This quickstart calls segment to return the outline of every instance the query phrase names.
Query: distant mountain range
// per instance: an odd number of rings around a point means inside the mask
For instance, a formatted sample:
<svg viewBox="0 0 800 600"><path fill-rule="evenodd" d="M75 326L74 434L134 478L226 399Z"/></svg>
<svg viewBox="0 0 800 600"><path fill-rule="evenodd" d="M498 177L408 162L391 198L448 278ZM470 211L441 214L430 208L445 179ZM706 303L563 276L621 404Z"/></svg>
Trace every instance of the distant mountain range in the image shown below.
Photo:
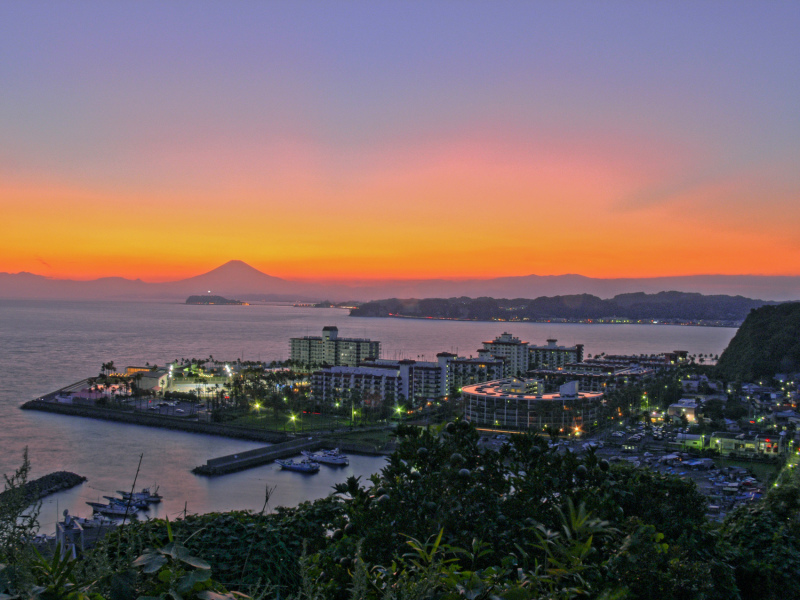
<svg viewBox="0 0 800 600"><path fill-rule="evenodd" d="M455 281L438 279L390 281L359 284L336 283L318 284L286 280L263 273L241 261L232 260L209 272L182 280L156 283L112 277L86 281L55 279L29 273L0 273L0 298L95 299L128 300L170 300L183 301L190 295L211 293L251 301L366 301L389 298L451 298L455 297L536 298L547 296L588 294L607 299L621 294L639 292L651 294L666 291L676 291L718 295L737 295L769 301L800 300L800 276L706 275L671 277L601 279L578 275L540 276L536 275Z"/></svg>

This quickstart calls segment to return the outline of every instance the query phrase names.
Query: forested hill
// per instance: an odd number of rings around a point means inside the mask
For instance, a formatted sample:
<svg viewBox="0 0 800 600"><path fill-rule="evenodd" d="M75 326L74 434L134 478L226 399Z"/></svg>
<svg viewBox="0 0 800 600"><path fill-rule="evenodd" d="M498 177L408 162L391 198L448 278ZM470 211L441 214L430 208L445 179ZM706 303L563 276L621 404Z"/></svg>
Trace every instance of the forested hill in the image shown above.
<svg viewBox="0 0 800 600"><path fill-rule="evenodd" d="M732 380L753 381L763 377L771 377L776 373L792 373L800 371L800 302L782 304L777 306L765 306L751 311L721 356L717 366L723 376Z"/></svg>
<svg viewBox="0 0 800 600"><path fill-rule="evenodd" d="M706 295L671 291L653 294L637 293L622 294L606 300L589 294L546 297L534 299L455 298L445 299L392 299L369 302L351 310L350 316L371 317L401 316L477 320L526 320L535 321L553 319L579 320L612 318L636 320L717 321L739 324L752 309L774 303L737 296L717 295Z"/></svg>

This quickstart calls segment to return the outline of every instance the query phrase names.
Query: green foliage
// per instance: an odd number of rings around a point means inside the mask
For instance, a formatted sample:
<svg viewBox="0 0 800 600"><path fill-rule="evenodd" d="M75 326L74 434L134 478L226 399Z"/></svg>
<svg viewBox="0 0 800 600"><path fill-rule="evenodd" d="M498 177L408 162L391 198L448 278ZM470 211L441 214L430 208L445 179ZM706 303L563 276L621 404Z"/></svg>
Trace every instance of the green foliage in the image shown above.
<svg viewBox="0 0 800 600"><path fill-rule="evenodd" d="M782 521L765 503L750 507L743 507L727 518L720 533L735 551L731 562L735 569L736 580L743 599L765 600L800 597L800 581L797 576L800 571L800 530L796 522Z"/></svg>
<svg viewBox="0 0 800 600"><path fill-rule="evenodd" d="M398 447L383 470L366 481L353 477L335 487L334 496L267 515L244 512L191 516L173 523L154 520L119 528L79 563L61 558L22 560L31 585L5 589L17 595L23 589L31 597L86 600L89 589L111 600L134 598L221 600L235 598L226 590L308 600L469 599L676 598L712 600L800 597L800 474L788 466L761 503L733 513L721 526L713 526L705 518L706 501L691 481L625 465L610 466L591 452L581 456L550 450L545 439L531 435L516 435L498 451L483 448L473 427L460 421L433 428L398 427Z"/></svg>
<svg viewBox="0 0 800 600"><path fill-rule="evenodd" d="M10 476L4 475L4 490L0 504L0 560L5 566L0 573L0 592L17 590L27 583L29 562L32 558L32 546L28 543L34 536L38 528L39 500L32 502L32 498L38 498L38 494L32 492L27 485L31 467L28 457L28 451L26 447L23 452L22 465Z"/></svg>
<svg viewBox="0 0 800 600"><path fill-rule="evenodd" d="M719 359L717 369L722 376L731 381L754 381L760 378L770 378L779 372L800 372L800 302L782 304L777 306L765 306L751 311Z"/></svg>
<svg viewBox="0 0 800 600"><path fill-rule="evenodd" d="M266 515L242 511L189 516L170 524L174 536L190 554L203 557L213 571L216 579L229 589L250 590L260 585L271 585L284 590L295 590L300 582L299 562L305 544L310 551L317 552L326 544L326 531L342 509L337 499L329 498L312 503L308 501L292 509L278 508L274 514ZM116 569L122 569L135 556L145 553L145 548L163 548L170 542L164 521L154 520L135 524L114 532L107 537L102 549L97 550L111 557ZM117 559L115 553L119 544L127 551Z"/></svg>

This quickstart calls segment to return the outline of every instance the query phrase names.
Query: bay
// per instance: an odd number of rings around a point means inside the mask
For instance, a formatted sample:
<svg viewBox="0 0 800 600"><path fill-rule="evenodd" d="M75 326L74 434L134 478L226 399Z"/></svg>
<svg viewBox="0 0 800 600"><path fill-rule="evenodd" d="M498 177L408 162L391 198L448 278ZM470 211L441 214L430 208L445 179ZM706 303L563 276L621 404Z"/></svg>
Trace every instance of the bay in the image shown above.
<svg viewBox="0 0 800 600"><path fill-rule="evenodd" d="M333 485L353 475L365 478L381 469L384 458L352 457L349 468L325 469L315 476L281 472L274 464L212 479L193 475L189 470L212 457L259 447L258 443L20 410L21 403L100 372L100 365L112 359L118 367L163 363L180 358L213 356L223 360L286 360L291 336L320 335L323 325L337 325L340 337L364 337L381 341L383 357L434 360L437 352L446 351L475 356L482 343L506 331L538 346L555 337L561 345L585 344L585 353L649 354L681 349L694 353L720 354L735 333L736 329L649 325L605 325L352 318L344 310L303 308L284 305L196 306L179 303L83 302L0 300L0 472L9 473L20 465L23 448L28 447L34 477L56 470L69 470L89 477L84 485L47 497L42 510L42 530L52 532L58 513L67 507L72 514L89 515L86 503L131 487L139 459L143 456L137 487L158 483L166 500L149 514L159 516L241 509L261 510L267 488L275 488L269 506L291 505L330 494Z"/></svg>

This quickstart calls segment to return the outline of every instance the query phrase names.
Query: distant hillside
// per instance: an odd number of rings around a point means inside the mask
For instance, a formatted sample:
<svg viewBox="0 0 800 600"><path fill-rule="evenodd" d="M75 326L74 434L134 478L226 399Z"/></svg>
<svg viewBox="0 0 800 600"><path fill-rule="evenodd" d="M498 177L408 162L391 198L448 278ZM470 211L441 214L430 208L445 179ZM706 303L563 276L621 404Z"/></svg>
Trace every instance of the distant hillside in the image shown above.
<svg viewBox="0 0 800 600"><path fill-rule="evenodd" d="M186 299L186 304L199 305L247 305L247 303L239 300L228 299L221 296L213 295L193 295Z"/></svg>
<svg viewBox="0 0 800 600"><path fill-rule="evenodd" d="M622 294L606 300L587 294L510 300L489 298L412 299L408 300L392 299L369 302L351 310L351 316L374 317L398 316L482 320L528 320L535 321L553 319L582 320L593 319L660 320L669 321L711 321L738 324L746 317L750 310L770 303L737 296L706 296L699 294L670 291L654 294L636 293Z"/></svg>
<svg viewBox="0 0 800 600"><path fill-rule="evenodd" d="M723 376L731 380L753 381L762 378L771 377L776 373L789 373L800 372L800 303L787 303L776 306L765 306L751 311L726 349L721 355L717 366Z"/></svg>

